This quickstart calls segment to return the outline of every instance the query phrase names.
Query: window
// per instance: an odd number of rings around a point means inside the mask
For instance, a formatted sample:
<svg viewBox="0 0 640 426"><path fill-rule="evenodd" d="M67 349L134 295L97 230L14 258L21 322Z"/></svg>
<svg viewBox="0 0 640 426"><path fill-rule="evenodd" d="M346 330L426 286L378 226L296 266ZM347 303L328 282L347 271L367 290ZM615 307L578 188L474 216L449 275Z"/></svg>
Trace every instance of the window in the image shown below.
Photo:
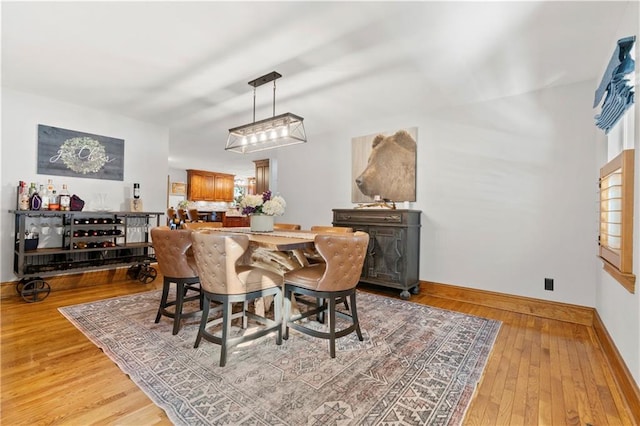
<svg viewBox="0 0 640 426"><path fill-rule="evenodd" d="M635 293L635 276L632 272L633 254L633 204L634 150L630 149L623 151L600 170L600 233L599 237L600 255L604 262L604 269L625 287L631 293Z"/></svg>

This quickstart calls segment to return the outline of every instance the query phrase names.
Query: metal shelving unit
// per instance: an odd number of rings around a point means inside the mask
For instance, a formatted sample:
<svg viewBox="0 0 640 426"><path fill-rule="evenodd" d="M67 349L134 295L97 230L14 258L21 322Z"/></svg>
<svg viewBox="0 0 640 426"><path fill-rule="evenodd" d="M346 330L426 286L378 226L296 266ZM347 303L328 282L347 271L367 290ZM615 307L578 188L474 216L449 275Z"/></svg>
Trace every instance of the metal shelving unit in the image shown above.
<svg viewBox="0 0 640 426"><path fill-rule="evenodd" d="M156 261L149 235L150 227L159 226L162 212L103 212L10 210L15 218L14 272L20 280L16 285L17 292L28 302L37 302L47 297L50 292L50 286L43 277L100 269L110 269L126 266L130 267L128 273L131 278L147 283L153 281L157 275L157 271L149 265ZM26 236L35 236L36 232L32 228L39 230L47 229L46 241Z"/></svg>

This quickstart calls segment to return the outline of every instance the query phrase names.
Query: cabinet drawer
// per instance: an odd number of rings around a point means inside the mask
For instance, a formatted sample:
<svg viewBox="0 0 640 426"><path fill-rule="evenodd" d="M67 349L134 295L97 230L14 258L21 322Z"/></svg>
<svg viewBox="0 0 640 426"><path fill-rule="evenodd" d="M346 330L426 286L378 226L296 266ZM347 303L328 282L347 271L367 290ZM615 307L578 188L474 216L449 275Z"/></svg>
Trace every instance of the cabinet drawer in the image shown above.
<svg viewBox="0 0 640 426"><path fill-rule="evenodd" d="M357 223L394 223L399 224L403 223L403 216L401 213L393 211L347 211L341 212L334 212L334 222Z"/></svg>

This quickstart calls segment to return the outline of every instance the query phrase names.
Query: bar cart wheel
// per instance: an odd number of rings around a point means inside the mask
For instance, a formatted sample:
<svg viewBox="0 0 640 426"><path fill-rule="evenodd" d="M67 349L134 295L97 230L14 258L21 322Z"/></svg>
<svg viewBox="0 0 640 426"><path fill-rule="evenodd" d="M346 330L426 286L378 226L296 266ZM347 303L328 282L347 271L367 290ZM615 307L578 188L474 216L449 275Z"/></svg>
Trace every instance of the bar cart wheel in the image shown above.
<svg viewBox="0 0 640 426"><path fill-rule="evenodd" d="M17 289L22 298L27 302L31 303L40 301L45 299L49 294L51 290L50 286L47 282L40 278L36 277L31 279L22 279L16 286Z"/></svg>
<svg viewBox="0 0 640 426"><path fill-rule="evenodd" d="M24 278L22 279L16 283L16 291L18 296L20 296L22 295L22 291L26 282L31 281Z"/></svg>
<svg viewBox="0 0 640 426"><path fill-rule="evenodd" d="M132 280L137 280L141 268L141 264L133 264L135 265L131 265L127 271L127 277Z"/></svg>
<svg viewBox="0 0 640 426"><path fill-rule="evenodd" d="M157 276L157 270L146 263L140 263L131 266L127 272L128 277L133 280L138 280L143 283L149 283L155 280Z"/></svg>
<svg viewBox="0 0 640 426"><path fill-rule="evenodd" d="M156 279L157 273L156 269L146 264L143 264L138 275L138 280L145 284L150 283Z"/></svg>

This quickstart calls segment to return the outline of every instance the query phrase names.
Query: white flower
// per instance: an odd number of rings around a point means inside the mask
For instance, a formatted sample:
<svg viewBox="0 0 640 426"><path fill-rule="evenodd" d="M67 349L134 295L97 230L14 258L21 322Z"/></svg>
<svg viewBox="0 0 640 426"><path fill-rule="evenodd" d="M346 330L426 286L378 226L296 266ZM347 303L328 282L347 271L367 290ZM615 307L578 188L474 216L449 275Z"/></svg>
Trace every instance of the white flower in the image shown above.
<svg viewBox="0 0 640 426"><path fill-rule="evenodd" d="M280 196L276 196L271 199L265 202L262 208L262 212L267 215L275 215L279 216L284 214L286 203L284 199Z"/></svg>
<svg viewBox="0 0 640 426"><path fill-rule="evenodd" d="M263 204L263 200L262 195L247 195L241 200L240 205L242 208L249 207L255 208L262 205Z"/></svg>
<svg viewBox="0 0 640 426"><path fill-rule="evenodd" d="M286 203L283 197L279 196L272 196L271 191L265 191L263 194L247 195L242 198L239 203L243 214L247 215L258 214L270 215L271 216L284 214Z"/></svg>

